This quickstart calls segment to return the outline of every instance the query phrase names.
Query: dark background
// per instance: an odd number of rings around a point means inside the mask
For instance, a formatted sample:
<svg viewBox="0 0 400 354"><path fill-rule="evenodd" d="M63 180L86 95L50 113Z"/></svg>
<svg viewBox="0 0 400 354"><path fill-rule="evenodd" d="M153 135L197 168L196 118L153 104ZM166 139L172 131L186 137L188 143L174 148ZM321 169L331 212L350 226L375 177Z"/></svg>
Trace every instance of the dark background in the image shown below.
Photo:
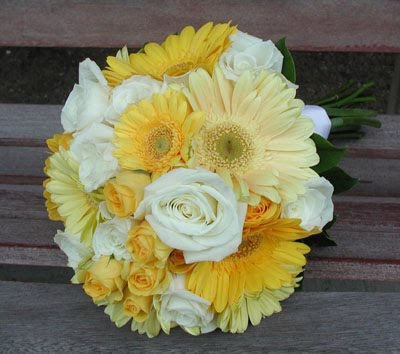
<svg viewBox="0 0 400 354"><path fill-rule="evenodd" d="M117 49L107 49L97 48L93 49L57 48L22 48L1 48L0 55L0 103L60 104L64 103L78 77L78 63L88 57L95 61L102 69L105 65L105 60L108 55L114 55ZM395 64L395 54L373 53L293 52L297 73L297 82L300 86L297 95L308 103L315 99L325 95L351 80L363 83L374 80L376 86L368 92L376 96L377 101L363 106L377 110L381 113L386 113L390 94L390 90Z"/></svg>

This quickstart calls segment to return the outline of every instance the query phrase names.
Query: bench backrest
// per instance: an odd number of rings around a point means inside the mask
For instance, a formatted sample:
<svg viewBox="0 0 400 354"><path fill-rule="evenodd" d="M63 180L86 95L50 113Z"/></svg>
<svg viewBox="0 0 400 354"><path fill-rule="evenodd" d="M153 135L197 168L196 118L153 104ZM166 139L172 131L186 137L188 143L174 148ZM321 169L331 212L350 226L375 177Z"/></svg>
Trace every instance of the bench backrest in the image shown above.
<svg viewBox="0 0 400 354"><path fill-rule="evenodd" d="M148 0L121 0L105 2L93 0L79 1L40 1L20 0L18 1L1 1L0 22L0 46L86 47L121 47L126 44L132 48L140 48L146 41L161 41L169 33L173 33L190 24L197 27L208 21L223 22L230 20L235 24L239 24L241 30L263 38L277 39L287 36L289 49L313 51L356 51L379 52L400 52L400 2L388 0L365 0L361 1L331 0L264 1L256 0L235 0L229 1L201 0L176 0L170 1Z"/></svg>

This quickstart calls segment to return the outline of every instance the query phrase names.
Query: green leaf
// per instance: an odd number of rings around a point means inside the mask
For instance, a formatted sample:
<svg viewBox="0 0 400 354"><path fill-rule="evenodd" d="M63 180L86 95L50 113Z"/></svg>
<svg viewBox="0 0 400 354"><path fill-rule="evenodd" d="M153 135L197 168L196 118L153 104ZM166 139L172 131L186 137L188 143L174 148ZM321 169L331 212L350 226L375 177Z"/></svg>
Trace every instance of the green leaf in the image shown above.
<svg viewBox="0 0 400 354"><path fill-rule="evenodd" d="M334 167L324 172L320 175L326 178L334 187L334 194L336 194L341 193L350 189L355 186L358 182L358 179L350 176L344 171L340 168L338 167Z"/></svg>
<svg viewBox="0 0 400 354"><path fill-rule="evenodd" d="M317 166L311 167L319 174L330 169L338 164L346 153L346 149L336 147L331 143L327 140L317 134L313 134L311 137L315 144L317 149L317 152L320 158L320 161Z"/></svg>
<svg viewBox="0 0 400 354"><path fill-rule="evenodd" d="M313 247L315 246L320 247L328 247L335 246L337 245L334 239L330 237L330 235L325 231L324 231L319 234L315 235L314 235L305 239L305 242L308 246Z"/></svg>
<svg viewBox="0 0 400 354"><path fill-rule="evenodd" d="M282 54L284 58L283 62L282 73L287 79L293 83L297 82L296 81L296 73L294 61L292 56L285 43L285 38L281 38L276 44L276 46L278 49Z"/></svg>
<svg viewBox="0 0 400 354"><path fill-rule="evenodd" d="M323 228L324 232L325 231L329 229L335 224L337 219L337 215L335 214L334 213L332 221L328 222Z"/></svg>

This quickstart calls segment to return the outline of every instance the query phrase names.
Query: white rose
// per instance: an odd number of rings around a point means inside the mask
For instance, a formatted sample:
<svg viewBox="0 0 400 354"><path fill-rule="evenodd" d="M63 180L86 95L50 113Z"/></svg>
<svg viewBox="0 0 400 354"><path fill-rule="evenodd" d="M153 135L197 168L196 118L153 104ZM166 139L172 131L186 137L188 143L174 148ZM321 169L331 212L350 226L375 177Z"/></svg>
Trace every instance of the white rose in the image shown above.
<svg viewBox="0 0 400 354"><path fill-rule="evenodd" d="M62 251L67 255L68 259L68 265L74 269L78 267L80 263L91 258L93 253L91 249L90 249L80 242L80 235L70 235L68 232L64 231L57 230L57 233L54 238L55 243L59 246Z"/></svg>
<svg viewBox="0 0 400 354"><path fill-rule="evenodd" d="M217 174L201 169L194 170L181 168L172 171L162 176L145 188L144 198L134 215L135 219L141 219L145 217L163 242L170 247L184 251L185 262L190 263L204 261L219 261L237 251L242 239L242 229L247 208L247 204L237 202L233 190L224 184L223 180Z"/></svg>
<svg viewBox="0 0 400 354"><path fill-rule="evenodd" d="M98 260L102 256L109 256L114 255L117 260L131 260L131 255L127 250L125 245L131 225L131 221L128 219L120 219L116 217L113 219L105 222L98 225L93 235L92 244L94 253L93 259Z"/></svg>
<svg viewBox="0 0 400 354"><path fill-rule="evenodd" d="M163 83L148 76L136 75L124 81L118 86L113 89L110 104L106 120L113 124L117 123L119 118L125 110L128 105L135 104L142 99L151 100L152 95L155 93L160 93L164 91L166 87Z"/></svg>
<svg viewBox="0 0 400 354"><path fill-rule="evenodd" d="M315 227L321 230L327 223L333 219L333 206L332 197L334 189L330 182L323 177L319 177L310 180L305 183L305 193L299 196L297 201L283 205L282 216L285 218L298 218L302 220L301 227L310 232Z"/></svg>
<svg viewBox="0 0 400 354"><path fill-rule="evenodd" d="M61 122L65 132L72 132L81 130L87 127L94 122L101 122L108 108L109 102L109 93L110 89L107 84L107 82L97 64L89 59L87 59L79 64L79 84L75 85L64 106L61 113Z"/></svg>
<svg viewBox="0 0 400 354"><path fill-rule="evenodd" d="M91 192L104 184L109 179L117 174L119 170L118 161L113 154L115 146L112 140L114 137L113 128L100 123L94 123L88 128L80 132L74 134L74 139L71 144L70 150L79 164L79 177L87 192Z"/></svg>
<svg viewBox="0 0 400 354"><path fill-rule="evenodd" d="M302 115L312 120L315 126L314 132L326 139L328 138L330 133L331 127L331 121L326 111L321 107L313 105L305 105L303 110Z"/></svg>
<svg viewBox="0 0 400 354"><path fill-rule="evenodd" d="M185 277L182 275L176 275L171 283L169 289L162 294L159 299L155 299L155 306L157 310L157 316L164 331L169 334L171 326L178 325L191 334L196 335L203 333L207 333L215 330L216 326L214 319L214 315L210 307L209 301L185 289Z"/></svg>
<svg viewBox="0 0 400 354"><path fill-rule="evenodd" d="M236 81L245 71L257 72L261 70L273 70L281 74L283 62L283 56L271 40L263 41L258 38L239 31L229 37L232 42L231 47L225 52L221 56L219 60L219 64L227 79Z"/></svg>

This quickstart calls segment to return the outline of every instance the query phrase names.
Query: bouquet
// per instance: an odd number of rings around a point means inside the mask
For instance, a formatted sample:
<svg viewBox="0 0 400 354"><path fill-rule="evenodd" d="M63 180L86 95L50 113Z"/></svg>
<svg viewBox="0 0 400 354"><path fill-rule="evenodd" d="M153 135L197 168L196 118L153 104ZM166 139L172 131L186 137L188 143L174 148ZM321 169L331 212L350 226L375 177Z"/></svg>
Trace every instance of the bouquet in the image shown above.
<svg viewBox="0 0 400 354"><path fill-rule="evenodd" d="M289 297L299 284L310 248L305 239L311 237L318 242L329 238L326 231L334 220L332 194L350 188L356 181L336 166L345 153L326 140L331 131L354 132L362 124L377 124L366 112L345 108L363 92L325 98L318 106L306 106L296 95L295 72L293 60L282 39L275 44L244 33L229 23L219 24L207 23L198 30L188 25L178 34L169 35L162 44L148 43L138 52L129 54L126 47L106 59L108 65L103 71L88 58L79 65L79 84L75 85L62 110L61 121L64 130L47 141L52 154L46 161L44 191L49 218L63 221L66 230L56 232L55 241L68 257L68 264L76 272L71 282L82 284L84 292L120 327L130 322L131 329L152 337L178 326L194 336L220 328L223 332L242 333L250 324L258 325L263 318L281 310L281 301Z"/></svg>

